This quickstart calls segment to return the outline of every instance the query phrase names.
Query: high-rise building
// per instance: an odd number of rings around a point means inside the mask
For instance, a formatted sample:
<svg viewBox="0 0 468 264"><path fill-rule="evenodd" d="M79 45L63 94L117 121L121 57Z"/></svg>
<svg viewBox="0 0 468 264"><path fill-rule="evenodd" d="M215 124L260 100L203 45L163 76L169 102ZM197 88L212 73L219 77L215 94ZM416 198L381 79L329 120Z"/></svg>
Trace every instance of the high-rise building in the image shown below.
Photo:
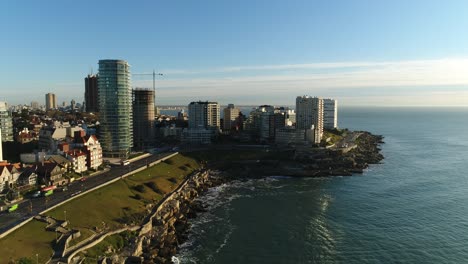
<svg viewBox="0 0 468 264"><path fill-rule="evenodd" d="M33 110L39 109L39 103L36 101L32 101L30 105Z"/></svg>
<svg viewBox="0 0 468 264"><path fill-rule="evenodd" d="M55 109L57 109L57 105L56 98L55 94L51 93L47 93L45 96L46 106L46 110Z"/></svg>
<svg viewBox="0 0 468 264"><path fill-rule="evenodd" d="M133 145L132 96L130 69L130 65L124 60L99 60L98 97L100 116L100 140L102 147L104 156L127 158Z"/></svg>
<svg viewBox="0 0 468 264"><path fill-rule="evenodd" d="M323 113L324 109L323 104L323 99L315 97L305 96L298 96L296 99L296 129L310 129L313 125L315 135L314 138L316 143L320 143L323 132Z"/></svg>
<svg viewBox="0 0 468 264"><path fill-rule="evenodd" d="M71 101L70 107L71 105L71 110L74 110L76 106L76 102L73 98Z"/></svg>
<svg viewBox="0 0 468 264"><path fill-rule="evenodd" d="M0 161L3 161L3 150L2 146L3 146L1 142L2 142L2 134L1 136L2 131L0 127Z"/></svg>
<svg viewBox="0 0 468 264"><path fill-rule="evenodd" d="M338 104L337 100L333 99L323 99L324 111L323 124L324 122L324 128L329 129L333 129L338 127Z"/></svg>
<svg viewBox="0 0 468 264"><path fill-rule="evenodd" d="M86 112L99 112L98 91L98 76L96 75L89 75L84 79L85 81L85 104Z"/></svg>
<svg viewBox="0 0 468 264"><path fill-rule="evenodd" d="M138 88L133 90L133 133L134 147L137 149L142 149L146 146L153 145L155 138L155 122L154 91L150 89L140 89Z"/></svg>
<svg viewBox="0 0 468 264"><path fill-rule="evenodd" d="M8 110L8 106L6 102L0 102L0 127L2 135L2 142L12 141L14 140L13 133L13 124L11 115L9 111Z"/></svg>
<svg viewBox="0 0 468 264"><path fill-rule="evenodd" d="M189 128L195 128L220 129L220 105L216 102L210 102L206 101L206 102L199 101L197 102L191 102L188 106L189 124Z"/></svg>
<svg viewBox="0 0 468 264"><path fill-rule="evenodd" d="M233 104L229 104L228 107L224 108L223 113L223 129L224 131L228 131L232 129L235 124L236 120L239 117L240 109L235 107L234 106Z"/></svg>

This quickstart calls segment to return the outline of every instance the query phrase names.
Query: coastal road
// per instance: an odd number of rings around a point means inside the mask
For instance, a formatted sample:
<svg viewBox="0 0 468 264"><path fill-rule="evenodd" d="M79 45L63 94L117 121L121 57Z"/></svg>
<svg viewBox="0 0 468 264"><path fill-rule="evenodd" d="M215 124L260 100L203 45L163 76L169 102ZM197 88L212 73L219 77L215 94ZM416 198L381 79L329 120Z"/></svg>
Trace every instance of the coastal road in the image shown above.
<svg viewBox="0 0 468 264"><path fill-rule="evenodd" d="M0 213L0 233L4 232L30 217L36 215L44 210L64 201L80 193L95 187L109 181L123 176L133 170L147 166L151 163L174 153L175 152L164 152L166 153L155 154L150 156L133 162L129 165L125 166L113 166L107 171L97 175L88 177L83 180L78 180L73 182L67 186L68 190L64 191L54 190L54 194L48 197L42 197L23 200L17 210L12 213L4 212ZM66 212L64 212L64 217L66 217Z"/></svg>

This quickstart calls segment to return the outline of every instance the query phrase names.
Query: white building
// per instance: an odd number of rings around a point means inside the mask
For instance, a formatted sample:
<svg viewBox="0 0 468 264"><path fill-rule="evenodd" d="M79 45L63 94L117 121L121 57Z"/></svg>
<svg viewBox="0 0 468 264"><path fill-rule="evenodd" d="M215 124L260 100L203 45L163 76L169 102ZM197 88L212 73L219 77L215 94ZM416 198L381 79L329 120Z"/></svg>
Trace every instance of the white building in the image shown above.
<svg viewBox="0 0 468 264"><path fill-rule="evenodd" d="M12 141L14 140L13 133L13 124L11 115L8 110L8 106L6 102L0 102L0 127L2 135L2 142Z"/></svg>
<svg viewBox="0 0 468 264"><path fill-rule="evenodd" d="M304 145L308 144L316 142L315 141L314 135L315 137L314 129L297 129L290 127L284 127L286 128L281 128L276 130L276 132L275 143L281 145Z"/></svg>
<svg viewBox="0 0 468 264"><path fill-rule="evenodd" d="M220 126L220 105L216 102L204 102L201 101L197 102L191 102L188 106L189 124L189 128L184 130L182 133L182 142L186 143L205 144L211 143L212 140L216 137L219 132Z"/></svg>
<svg viewBox="0 0 468 264"><path fill-rule="evenodd" d="M324 114L323 121L325 130L326 129L333 129L338 127L338 104L337 100L333 99L323 99L324 110Z"/></svg>
<svg viewBox="0 0 468 264"><path fill-rule="evenodd" d="M87 171L88 167L87 166L86 155L87 154L81 151L73 150L74 151L70 151L66 154L66 158L71 162L72 166L72 170L76 172L77 173L81 173L85 171Z"/></svg>
<svg viewBox="0 0 468 264"><path fill-rule="evenodd" d="M40 150L50 151L55 153L58 147L58 143L68 137L73 139L75 131L80 131L84 130L80 127L72 127L67 123L60 123L56 122L53 127L43 127L39 132L39 140L38 144Z"/></svg>
<svg viewBox="0 0 468 264"><path fill-rule="evenodd" d="M200 102L191 102L188 106L189 124L189 128L195 129L196 128L213 128L219 130L220 126L220 105L216 102L211 102L205 101L207 102L198 101Z"/></svg>
<svg viewBox="0 0 468 264"><path fill-rule="evenodd" d="M298 96L296 99L296 129L311 129L313 125L314 129L315 136L314 134L315 143L320 143L323 133L323 116L324 110L323 103L323 99L317 97L303 96Z"/></svg>
<svg viewBox="0 0 468 264"><path fill-rule="evenodd" d="M102 148L100 143L96 137L97 136L91 135L90 136L86 136L76 137L75 140L75 148L80 148L86 155L86 166L91 169L95 169L95 170L103 163L103 159Z"/></svg>

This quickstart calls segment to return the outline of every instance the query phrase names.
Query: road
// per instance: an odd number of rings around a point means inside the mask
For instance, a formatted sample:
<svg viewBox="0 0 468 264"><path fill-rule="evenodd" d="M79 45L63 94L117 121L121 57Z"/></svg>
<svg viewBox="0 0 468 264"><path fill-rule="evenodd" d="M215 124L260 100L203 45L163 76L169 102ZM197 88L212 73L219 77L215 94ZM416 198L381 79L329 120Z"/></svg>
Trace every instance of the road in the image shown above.
<svg viewBox="0 0 468 264"><path fill-rule="evenodd" d="M114 166L110 168L110 170L94 176L88 177L83 181L78 180L68 185L68 190L62 191L54 190L54 194L48 197L42 197L23 200L17 210L12 213L4 212L0 213L0 233L4 232L30 217L36 215L44 210L64 201L80 193L95 187L111 180L118 178L135 169L146 166L151 163L174 153L175 152L167 152L163 153L157 154L132 162L130 165L124 166ZM66 213L64 211L64 218Z"/></svg>

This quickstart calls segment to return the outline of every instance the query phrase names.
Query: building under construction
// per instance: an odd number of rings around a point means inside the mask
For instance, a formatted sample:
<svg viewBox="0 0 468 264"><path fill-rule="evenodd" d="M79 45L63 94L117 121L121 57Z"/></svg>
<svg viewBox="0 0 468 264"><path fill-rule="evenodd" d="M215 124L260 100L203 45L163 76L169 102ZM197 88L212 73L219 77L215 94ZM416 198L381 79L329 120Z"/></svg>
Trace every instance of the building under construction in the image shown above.
<svg viewBox="0 0 468 264"><path fill-rule="evenodd" d="M155 113L154 111L155 107L154 96L155 94L153 90L144 88L137 88L133 90L132 96L133 100L133 131L134 147L136 150L140 150L152 145L154 145L155 139Z"/></svg>

